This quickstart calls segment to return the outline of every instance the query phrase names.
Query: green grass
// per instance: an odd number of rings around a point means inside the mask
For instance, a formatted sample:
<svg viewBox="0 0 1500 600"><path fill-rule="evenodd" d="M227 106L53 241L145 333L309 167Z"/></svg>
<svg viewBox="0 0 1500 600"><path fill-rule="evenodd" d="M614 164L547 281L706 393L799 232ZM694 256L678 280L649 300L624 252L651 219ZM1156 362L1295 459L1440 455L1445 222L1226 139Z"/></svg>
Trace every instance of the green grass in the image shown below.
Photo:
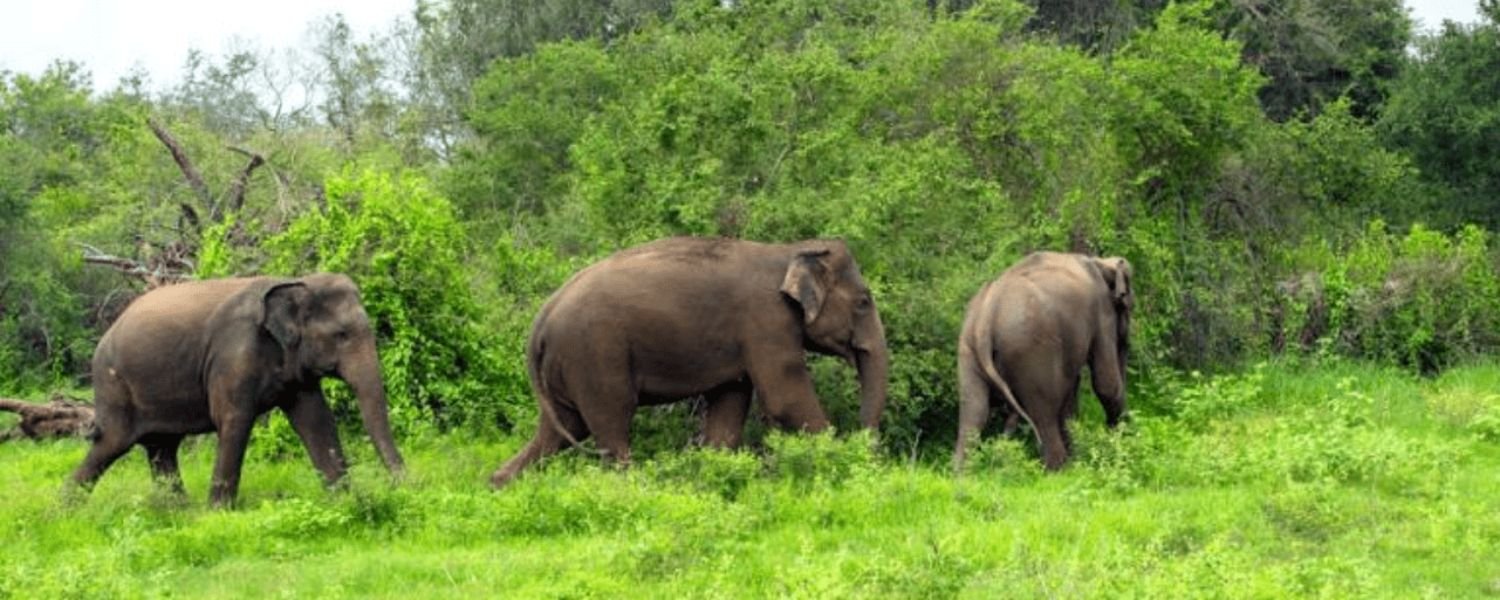
<svg viewBox="0 0 1500 600"><path fill-rule="evenodd" d="M1402 597L1500 597L1500 363L1477 363L1426 381L1392 369L1339 362L1319 365L1271 363L1230 375L1159 380L1136 396L1137 418L1118 434L1104 431L1094 405L1074 424L1078 453L1062 474L1040 474L1033 450L1022 441L988 438L961 479L951 474L944 449L932 448L915 462L872 453L867 439L771 435L759 452L662 451L621 473L575 453L553 461L500 493L486 488L488 474L525 441L522 435L490 440L445 436L404 442L411 476L392 486L362 440L347 440L357 464L347 490L324 492L307 460L251 450L237 511L213 511L204 506L213 448L207 437L187 447L182 465L190 496L181 499L152 486L140 451L121 461L85 501L60 503L60 485L86 449L82 441L0 443L0 597L865 597Z"/></svg>

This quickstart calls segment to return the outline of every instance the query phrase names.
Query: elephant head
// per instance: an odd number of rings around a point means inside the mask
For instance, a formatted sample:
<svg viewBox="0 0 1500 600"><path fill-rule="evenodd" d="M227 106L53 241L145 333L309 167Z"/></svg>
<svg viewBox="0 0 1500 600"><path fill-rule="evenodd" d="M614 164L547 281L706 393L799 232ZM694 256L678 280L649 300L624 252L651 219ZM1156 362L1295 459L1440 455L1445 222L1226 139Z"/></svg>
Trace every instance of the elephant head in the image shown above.
<svg viewBox="0 0 1500 600"><path fill-rule="evenodd" d="M280 280L267 285L260 297L262 308L260 325L282 351L281 363L284 377L289 381L335 375L353 388L364 425L388 469L394 473L403 470L403 461L395 445L389 422L387 403L373 329L369 318L361 303L357 286L349 277L339 274L317 274L294 280Z"/></svg>
<svg viewBox="0 0 1500 600"><path fill-rule="evenodd" d="M888 370L888 353L883 325L869 289L846 245L841 242L826 242L798 251L789 262L780 291L801 309L806 344L809 349L839 356L853 363L857 370L861 388L860 422L866 428L877 429L886 401Z"/></svg>
<svg viewBox="0 0 1500 600"><path fill-rule="evenodd" d="M1131 315L1133 311L1134 297L1132 286L1132 269L1128 261L1122 257L1093 258L1109 290L1116 315L1116 337L1119 351L1120 373L1124 376L1129 344Z"/></svg>

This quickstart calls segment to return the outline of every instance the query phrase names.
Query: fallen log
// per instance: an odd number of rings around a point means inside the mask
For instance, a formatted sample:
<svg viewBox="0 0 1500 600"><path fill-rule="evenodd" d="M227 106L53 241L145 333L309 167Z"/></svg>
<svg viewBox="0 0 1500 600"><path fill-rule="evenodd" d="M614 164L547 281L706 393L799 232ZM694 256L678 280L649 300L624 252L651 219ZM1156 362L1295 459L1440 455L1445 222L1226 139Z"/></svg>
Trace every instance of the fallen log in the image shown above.
<svg viewBox="0 0 1500 600"><path fill-rule="evenodd" d="M21 419L17 427L0 433L0 441L21 438L38 439L64 437L91 437L95 431L93 407L89 404L67 398L59 394L54 394L50 402L43 404L5 398L0 398L0 411L17 413Z"/></svg>

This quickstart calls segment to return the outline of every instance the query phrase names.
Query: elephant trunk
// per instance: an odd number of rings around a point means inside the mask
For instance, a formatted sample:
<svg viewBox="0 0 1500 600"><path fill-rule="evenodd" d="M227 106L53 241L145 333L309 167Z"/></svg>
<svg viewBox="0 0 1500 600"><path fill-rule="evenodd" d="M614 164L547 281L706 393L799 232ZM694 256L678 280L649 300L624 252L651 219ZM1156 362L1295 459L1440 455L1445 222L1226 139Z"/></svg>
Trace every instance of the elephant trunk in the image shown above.
<svg viewBox="0 0 1500 600"><path fill-rule="evenodd" d="M387 398L385 393L378 355L372 335L368 340L358 344L356 350L339 364L339 376L352 387L356 396L364 426L388 470L395 475L404 472L404 462L397 449L389 422Z"/></svg>
<svg viewBox="0 0 1500 600"><path fill-rule="evenodd" d="M875 334L871 343L863 344L855 350L855 363L861 388L860 422L866 429L878 429L887 398L889 359L883 328L877 317L875 323Z"/></svg>

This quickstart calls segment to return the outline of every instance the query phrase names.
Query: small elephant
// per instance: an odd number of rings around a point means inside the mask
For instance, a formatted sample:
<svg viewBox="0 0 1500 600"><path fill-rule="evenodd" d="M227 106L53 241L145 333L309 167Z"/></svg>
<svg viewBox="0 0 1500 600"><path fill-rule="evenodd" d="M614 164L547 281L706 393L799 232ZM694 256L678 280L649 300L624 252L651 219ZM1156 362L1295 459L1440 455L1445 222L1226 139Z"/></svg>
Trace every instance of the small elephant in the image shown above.
<svg viewBox="0 0 1500 600"><path fill-rule="evenodd" d="M1099 258L1076 254L1040 252L1027 256L984 287L970 300L959 339L957 364L961 411L954 465L961 469L971 438L977 438L990 416L992 398L1002 403L998 412L1007 413L1007 432L1015 427L1017 417L1027 419L1037 437L1046 469L1057 470L1067 461L1072 443L1065 423L1075 415L1082 366L1089 365L1093 389L1104 409L1109 428L1115 428L1126 411L1126 366L1133 299L1131 265L1123 258Z"/></svg>
<svg viewBox="0 0 1500 600"><path fill-rule="evenodd" d="M197 281L155 289L134 300L106 332L96 348L92 364L97 434L87 455L72 476L72 483L87 489L135 443L145 447L153 475L182 491L176 452L185 435L217 431L218 443L210 500L219 507L235 501L241 467L254 419L274 407L283 410L328 484L341 480L347 468L332 413L320 389L320 378L333 375L349 383L357 396L364 424L389 471L399 474L404 465L393 439L373 330L354 282L342 274L317 274L298 279L259 277Z"/></svg>
<svg viewBox="0 0 1500 600"><path fill-rule="evenodd" d="M860 419L864 427L876 428L886 401L888 356L883 326L873 298L848 247L840 240L769 244L727 239L670 238L623 250L575 274L544 305L534 323L527 351L529 374L542 413L535 436L524 449L495 472L490 480L497 489L512 480L528 465L590 435L618 463L628 463L630 422L638 407L705 394L705 444L730 448L740 443L752 393L759 396L767 414L784 427L817 432L830 424L815 394L804 354L809 350L846 359L857 368L861 391Z"/></svg>

